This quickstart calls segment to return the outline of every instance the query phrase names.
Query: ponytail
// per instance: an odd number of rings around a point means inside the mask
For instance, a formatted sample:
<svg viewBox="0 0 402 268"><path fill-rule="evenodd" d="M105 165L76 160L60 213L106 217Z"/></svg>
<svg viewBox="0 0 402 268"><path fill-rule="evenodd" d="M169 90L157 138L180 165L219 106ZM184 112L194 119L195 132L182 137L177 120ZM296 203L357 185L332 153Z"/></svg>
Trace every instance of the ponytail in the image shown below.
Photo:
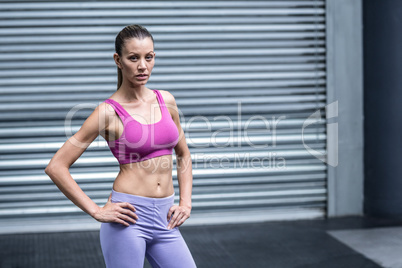
<svg viewBox="0 0 402 268"><path fill-rule="evenodd" d="M118 90L122 84L123 80L122 73L121 69L118 67L117 68L117 74L118 78L117 83L117 89L115 90Z"/></svg>

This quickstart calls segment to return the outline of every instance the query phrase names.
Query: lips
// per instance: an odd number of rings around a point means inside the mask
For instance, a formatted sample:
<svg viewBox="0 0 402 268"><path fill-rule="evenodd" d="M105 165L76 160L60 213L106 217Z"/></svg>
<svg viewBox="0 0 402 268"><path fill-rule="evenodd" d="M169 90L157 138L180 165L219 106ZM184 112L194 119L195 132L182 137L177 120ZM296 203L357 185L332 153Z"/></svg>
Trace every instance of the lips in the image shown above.
<svg viewBox="0 0 402 268"><path fill-rule="evenodd" d="M143 77L148 77L148 75L146 74L140 74L135 77L140 77L145 78Z"/></svg>

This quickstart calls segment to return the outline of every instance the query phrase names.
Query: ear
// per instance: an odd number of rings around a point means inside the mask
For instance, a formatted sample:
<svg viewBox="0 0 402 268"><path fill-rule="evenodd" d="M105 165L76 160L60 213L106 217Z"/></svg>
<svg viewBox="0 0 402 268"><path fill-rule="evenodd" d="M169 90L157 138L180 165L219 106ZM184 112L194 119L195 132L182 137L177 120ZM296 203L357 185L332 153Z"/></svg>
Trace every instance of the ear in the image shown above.
<svg viewBox="0 0 402 268"><path fill-rule="evenodd" d="M122 69L122 64L121 66L120 58L118 54L119 53L114 53L113 56L115 62L117 66L121 69Z"/></svg>

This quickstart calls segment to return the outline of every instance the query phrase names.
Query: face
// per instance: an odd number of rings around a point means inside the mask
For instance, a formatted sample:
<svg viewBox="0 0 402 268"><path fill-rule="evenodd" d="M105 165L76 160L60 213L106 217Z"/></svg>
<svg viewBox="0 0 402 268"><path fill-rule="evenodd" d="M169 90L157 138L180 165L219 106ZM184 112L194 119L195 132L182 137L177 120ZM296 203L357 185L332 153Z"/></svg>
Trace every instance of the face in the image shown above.
<svg viewBox="0 0 402 268"><path fill-rule="evenodd" d="M123 77L123 81L126 81L133 85L145 85L150 77L152 70L154 66L155 58L154 48L153 43L151 38L148 37L143 39L133 38L126 40L122 49L122 53L121 57L115 52L114 57L116 63L121 70Z"/></svg>

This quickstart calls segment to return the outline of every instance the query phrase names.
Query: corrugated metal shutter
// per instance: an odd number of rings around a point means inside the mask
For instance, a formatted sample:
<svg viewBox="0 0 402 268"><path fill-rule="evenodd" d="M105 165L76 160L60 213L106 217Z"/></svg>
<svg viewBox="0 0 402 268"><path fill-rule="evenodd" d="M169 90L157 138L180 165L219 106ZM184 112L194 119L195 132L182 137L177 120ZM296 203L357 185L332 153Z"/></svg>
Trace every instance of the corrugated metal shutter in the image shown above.
<svg viewBox="0 0 402 268"><path fill-rule="evenodd" d="M325 216L326 202L326 165L309 154L304 147L301 139L303 122L316 110L324 107L326 102L325 19L325 0L311 1L67 1L0 1L0 125L0 217L10 219L25 217L58 217L87 215L63 195L44 172L44 168L57 150L67 140L64 124L70 110L80 104L82 108L73 115L73 134L77 131L94 107L116 90L116 67L112 57L115 36L126 25L135 23L145 25L155 37L156 65L148 87L167 90L173 93L182 112L182 122L193 159L194 182L192 219L201 223L224 221L233 221L230 217L224 218L225 213L234 213L241 222L240 212L251 211L259 217L286 218L308 218ZM70 169L73 177L87 194L99 205L105 204L118 170L118 164L107 147L103 137L99 137ZM304 129L304 142L315 150L325 150L326 138L325 119ZM178 199L178 183L174 172L174 185Z"/></svg>

